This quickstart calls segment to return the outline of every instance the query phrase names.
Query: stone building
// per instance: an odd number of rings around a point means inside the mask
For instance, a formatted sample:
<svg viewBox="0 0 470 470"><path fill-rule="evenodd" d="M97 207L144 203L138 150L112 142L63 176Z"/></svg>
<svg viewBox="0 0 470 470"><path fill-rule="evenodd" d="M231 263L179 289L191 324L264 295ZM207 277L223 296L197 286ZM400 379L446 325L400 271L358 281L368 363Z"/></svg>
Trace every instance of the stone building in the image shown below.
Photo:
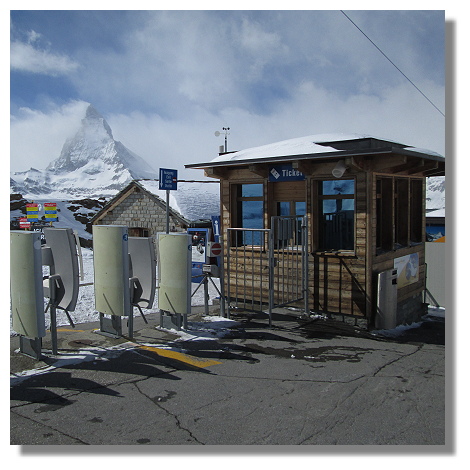
<svg viewBox="0 0 470 470"><path fill-rule="evenodd" d="M128 227L129 236L154 237L157 233L166 231L166 202L157 195L145 188L143 184L136 180L135 179L104 206L102 210L95 215L92 220L92 225L124 225ZM170 231L174 232L185 231L189 225L190 222L177 211L171 207L171 200L169 213L170 225Z"/></svg>

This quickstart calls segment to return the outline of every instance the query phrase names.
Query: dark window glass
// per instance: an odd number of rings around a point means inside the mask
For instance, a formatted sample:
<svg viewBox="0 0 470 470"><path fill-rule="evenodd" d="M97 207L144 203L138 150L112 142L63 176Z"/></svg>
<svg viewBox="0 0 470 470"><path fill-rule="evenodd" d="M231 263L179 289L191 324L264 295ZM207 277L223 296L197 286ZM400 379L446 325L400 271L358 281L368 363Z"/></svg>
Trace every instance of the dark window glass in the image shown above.
<svg viewBox="0 0 470 470"><path fill-rule="evenodd" d="M320 215L319 220L319 231L320 251L329 251L354 250L355 221L355 202L354 198L355 190L355 180L352 179L348 180L330 180L322 181L319 187L319 200L320 204L319 211Z"/></svg>

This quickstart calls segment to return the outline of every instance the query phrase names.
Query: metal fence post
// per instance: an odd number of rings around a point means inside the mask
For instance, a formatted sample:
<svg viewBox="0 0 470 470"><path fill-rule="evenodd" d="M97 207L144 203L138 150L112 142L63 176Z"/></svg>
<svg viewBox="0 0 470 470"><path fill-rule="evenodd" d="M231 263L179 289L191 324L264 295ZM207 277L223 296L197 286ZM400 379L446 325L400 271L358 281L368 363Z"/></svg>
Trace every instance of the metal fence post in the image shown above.
<svg viewBox="0 0 470 470"><path fill-rule="evenodd" d="M309 271L308 260L308 219L306 215L302 219L302 268L303 293L304 299L304 306L305 314L309 316L309 304L308 281L308 275Z"/></svg>
<svg viewBox="0 0 470 470"><path fill-rule="evenodd" d="M220 263L219 269L220 289L220 315L224 318L226 317L225 302L225 280L224 276L225 268L224 270L225 256L224 238L221 234L219 237L219 242L221 246Z"/></svg>
<svg viewBox="0 0 470 470"><path fill-rule="evenodd" d="M274 267L275 263L274 256L274 230L272 226L268 233L268 265L269 277L268 281L269 289L269 298L268 302L269 302L268 308L269 320L269 327L272 327L272 313L274 302Z"/></svg>

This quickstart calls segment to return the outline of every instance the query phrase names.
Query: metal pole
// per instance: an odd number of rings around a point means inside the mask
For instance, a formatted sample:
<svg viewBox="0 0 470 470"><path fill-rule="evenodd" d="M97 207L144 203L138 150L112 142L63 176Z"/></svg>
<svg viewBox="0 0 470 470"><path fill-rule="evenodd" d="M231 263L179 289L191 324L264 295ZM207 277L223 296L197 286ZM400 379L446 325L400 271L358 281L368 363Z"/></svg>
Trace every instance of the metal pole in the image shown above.
<svg viewBox="0 0 470 470"><path fill-rule="evenodd" d="M269 327L272 327L272 313L274 302L274 263L275 265L274 258L274 231L273 227L269 230L268 239L268 248L269 258L268 262L269 268L269 281L268 279L269 287L269 305L268 309L269 317Z"/></svg>
<svg viewBox="0 0 470 470"><path fill-rule="evenodd" d="M49 276L49 290L50 302L49 307L50 305L50 326L52 349L52 355L58 355L57 336L56 311L56 302L57 298L56 285L55 281L58 276Z"/></svg>
<svg viewBox="0 0 470 470"><path fill-rule="evenodd" d="M207 273L204 277L204 301L205 315L208 316L209 314L209 307L208 302L209 302L208 283L208 278Z"/></svg>
<svg viewBox="0 0 470 470"><path fill-rule="evenodd" d="M309 307L308 279L309 268L308 263L308 219L305 215L302 220L302 257L303 271L302 275L303 279L303 286L304 306L305 314L309 315L310 312Z"/></svg>
<svg viewBox="0 0 470 470"><path fill-rule="evenodd" d="M131 304L130 309L128 321L128 332L129 338L133 338L133 307Z"/></svg>
<svg viewBox="0 0 470 470"><path fill-rule="evenodd" d="M226 318L225 305L225 297L224 274L224 264L225 260L224 255L225 257L224 243L223 236L219 234L219 242L221 246L221 251L219 271L220 289L221 293L220 294L220 316Z"/></svg>
<svg viewBox="0 0 470 470"><path fill-rule="evenodd" d="M231 293L230 288L230 274L231 276L230 267L230 253L231 233L228 231L231 229L227 229L227 251L226 249L227 257L227 270L226 272L228 273L227 280L227 297L226 295L228 305L227 306L227 318L231 319L230 318L230 297ZM224 283L225 281L225 271L224 273ZM219 239L220 241L220 236ZM225 293L225 288L224 291Z"/></svg>
<svg viewBox="0 0 470 470"><path fill-rule="evenodd" d="M129 280L130 301L129 310L128 315L129 313L128 322L128 332L129 338L133 338L133 306L132 304L134 296L134 281L131 277Z"/></svg>
<svg viewBox="0 0 470 470"><path fill-rule="evenodd" d="M169 200L170 190L166 190L166 234L169 234Z"/></svg>

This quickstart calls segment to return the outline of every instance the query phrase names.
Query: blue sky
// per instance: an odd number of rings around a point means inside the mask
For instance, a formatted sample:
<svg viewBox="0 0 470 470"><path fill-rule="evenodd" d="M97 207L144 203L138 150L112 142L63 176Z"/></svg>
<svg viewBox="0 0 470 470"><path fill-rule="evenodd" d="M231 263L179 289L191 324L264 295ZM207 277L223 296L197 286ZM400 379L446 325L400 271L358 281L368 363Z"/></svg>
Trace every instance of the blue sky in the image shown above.
<svg viewBox="0 0 470 470"><path fill-rule="evenodd" d="M238 150L286 139L327 132L365 133L445 153L445 99L445 11L399 10L348 10L344 11L435 106L430 104L339 10L285 11L281 10L109 11L80 10L58 11L12 10L10 16L10 141L11 171L21 171L33 167L41 169L58 156L65 140L76 130L87 104L91 103L108 121L115 137L156 169L171 162L185 177L202 178L201 170L184 170L184 164L206 161L216 157L224 136L215 137L214 132L229 126L228 149Z"/></svg>

